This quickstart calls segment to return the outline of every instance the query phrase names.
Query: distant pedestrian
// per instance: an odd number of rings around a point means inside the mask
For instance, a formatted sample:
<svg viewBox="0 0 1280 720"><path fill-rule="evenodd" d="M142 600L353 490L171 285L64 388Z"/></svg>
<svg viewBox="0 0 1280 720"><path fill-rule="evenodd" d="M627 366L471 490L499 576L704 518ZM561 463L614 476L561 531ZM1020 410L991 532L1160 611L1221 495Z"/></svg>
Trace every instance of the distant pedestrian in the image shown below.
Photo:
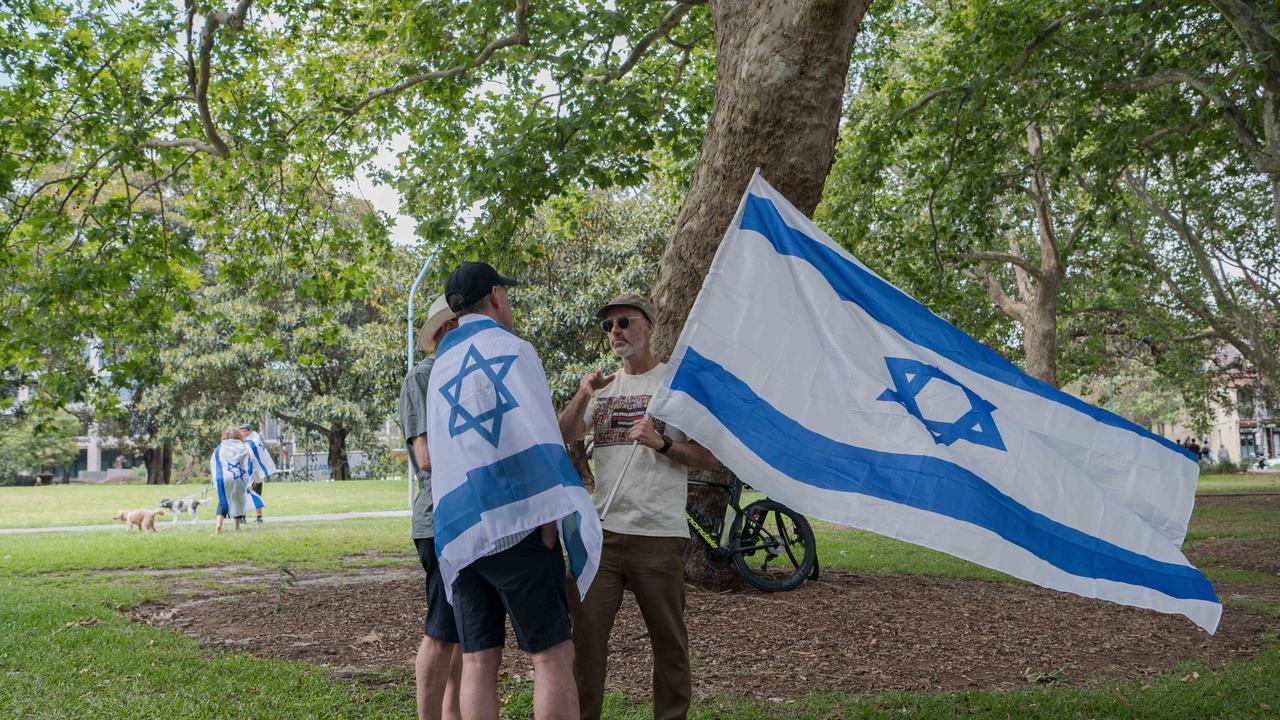
<svg viewBox="0 0 1280 720"><path fill-rule="evenodd" d="M277 471L275 464L261 435L255 431L251 423L244 423L239 428L253 456L255 468L251 486L251 497L256 513L256 522L263 523L263 508L265 504L262 498L262 494L265 481Z"/></svg>
<svg viewBox="0 0 1280 720"><path fill-rule="evenodd" d="M217 516L215 522L215 534L220 533L226 516L233 518L234 528L238 530L245 517L247 507L250 503L249 488L254 469L254 463L251 450L243 438L239 428L229 427L223 431L220 443L211 456L210 465L212 480L217 492L218 500Z"/></svg>
<svg viewBox="0 0 1280 720"><path fill-rule="evenodd" d="M1226 463L1230 462L1230 455L1225 445L1220 445L1217 454L1219 464L1220 463Z"/></svg>

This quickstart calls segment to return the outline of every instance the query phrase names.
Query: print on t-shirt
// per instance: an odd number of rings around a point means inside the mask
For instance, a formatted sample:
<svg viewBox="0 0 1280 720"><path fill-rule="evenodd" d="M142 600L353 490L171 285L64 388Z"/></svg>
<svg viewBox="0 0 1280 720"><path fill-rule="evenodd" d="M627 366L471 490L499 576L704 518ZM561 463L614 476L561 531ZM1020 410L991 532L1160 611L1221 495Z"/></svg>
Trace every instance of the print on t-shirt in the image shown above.
<svg viewBox="0 0 1280 720"><path fill-rule="evenodd" d="M602 447L611 445L630 444L631 440L628 436L632 424L644 416L651 398L650 394L603 397L598 399L594 417L594 447ZM666 426L663 421L654 419L655 430L660 434L665 432Z"/></svg>

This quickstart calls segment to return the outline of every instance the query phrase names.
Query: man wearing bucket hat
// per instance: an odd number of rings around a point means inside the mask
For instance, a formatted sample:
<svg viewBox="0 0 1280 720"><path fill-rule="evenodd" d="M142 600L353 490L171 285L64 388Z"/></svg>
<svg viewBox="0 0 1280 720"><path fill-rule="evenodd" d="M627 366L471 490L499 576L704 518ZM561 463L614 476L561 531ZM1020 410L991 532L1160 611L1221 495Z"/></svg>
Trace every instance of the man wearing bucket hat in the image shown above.
<svg viewBox="0 0 1280 720"><path fill-rule="evenodd" d="M409 372L403 383L399 400L399 412L408 454L419 484L412 513L411 532L426 578L427 611L424 623L424 634L416 655L415 666L417 709L419 718L460 718L459 696L461 661L453 609L447 601L434 549L433 506L430 479L430 459L427 450L427 391L436 348L445 335L459 325L442 294L433 302L418 335L418 347L428 356Z"/></svg>
<svg viewBox="0 0 1280 720"><path fill-rule="evenodd" d="M574 672L582 719L601 717L609 635L626 587L633 592L649 632L654 658L654 718L684 718L691 700L691 673L684 613L684 553L689 538L685 516L688 467L707 469L716 466L714 455L678 430L646 415L649 402L661 383L668 365L655 360L650 344L656 317L648 299L628 292L614 298L595 313L622 368L606 377L598 369L581 379L579 390L559 418L561 433L566 442L578 441L589 429L593 432L596 485L594 500L605 532L600 567L590 591L581 603L572 603L575 657Z"/></svg>

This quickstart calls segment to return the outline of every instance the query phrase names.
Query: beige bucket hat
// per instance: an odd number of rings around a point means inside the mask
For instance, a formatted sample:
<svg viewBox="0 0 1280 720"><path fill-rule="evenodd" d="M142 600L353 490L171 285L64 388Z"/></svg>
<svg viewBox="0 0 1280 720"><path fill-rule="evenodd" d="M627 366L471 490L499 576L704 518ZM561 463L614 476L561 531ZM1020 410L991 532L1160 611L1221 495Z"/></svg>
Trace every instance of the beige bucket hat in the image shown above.
<svg viewBox="0 0 1280 720"><path fill-rule="evenodd" d="M435 299L430 307L427 319L419 329L417 346L424 352L431 353L436 349L435 335L444 324L455 317L454 313L449 307L444 295L440 295Z"/></svg>

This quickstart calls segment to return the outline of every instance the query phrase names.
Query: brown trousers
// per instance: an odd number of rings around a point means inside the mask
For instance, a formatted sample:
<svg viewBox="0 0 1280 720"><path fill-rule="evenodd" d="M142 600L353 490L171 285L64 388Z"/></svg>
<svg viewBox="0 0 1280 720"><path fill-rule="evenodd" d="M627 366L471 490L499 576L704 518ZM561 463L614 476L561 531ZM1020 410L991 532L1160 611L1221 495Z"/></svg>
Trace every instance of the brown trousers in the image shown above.
<svg viewBox="0 0 1280 720"><path fill-rule="evenodd" d="M654 661L653 686L654 716L656 720L672 720L686 717L691 700L691 671L685 622L684 553L688 540L684 538L625 535L605 531L600 568L584 600L579 602L577 589L571 585L568 592L573 625L574 671L582 720L598 720L601 716L610 632L621 603L624 589L632 590L651 638Z"/></svg>

